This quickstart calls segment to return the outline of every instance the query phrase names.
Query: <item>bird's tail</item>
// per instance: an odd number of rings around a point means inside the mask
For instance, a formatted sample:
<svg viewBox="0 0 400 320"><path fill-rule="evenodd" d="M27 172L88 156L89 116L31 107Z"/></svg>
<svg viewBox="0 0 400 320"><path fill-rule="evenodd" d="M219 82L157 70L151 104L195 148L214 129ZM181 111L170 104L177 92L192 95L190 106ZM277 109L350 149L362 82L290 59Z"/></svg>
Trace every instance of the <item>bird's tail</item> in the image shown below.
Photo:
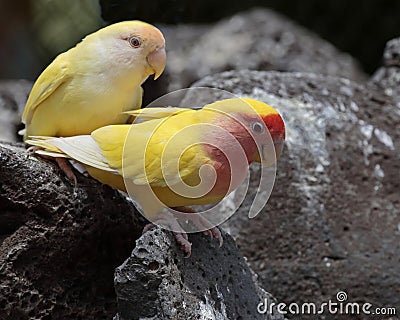
<svg viewBox="0 0 400 320"><path fill-rule="evenodd" d="M58 148L53 144L54 140L59 139L59 138L50 137L44 136L32 136L24 142L30 145L36 147L34 152L41 155L48 156L54 158L59 157L70 158L68 155Z"/></svg>
<svg viewBox="0 0 400 320"><path fill-rule="evenodd" d="M79 135L81 136L76 136L61 138L41 136L32 136L27 140L25 142L30 145L38 147L38 150L35 150L35 153L51 157L62 157L74 160L82 164L87 165L102 170L118 174L117 170L110 167L107 161L103 156L100 147L90 135Z"/></svg>

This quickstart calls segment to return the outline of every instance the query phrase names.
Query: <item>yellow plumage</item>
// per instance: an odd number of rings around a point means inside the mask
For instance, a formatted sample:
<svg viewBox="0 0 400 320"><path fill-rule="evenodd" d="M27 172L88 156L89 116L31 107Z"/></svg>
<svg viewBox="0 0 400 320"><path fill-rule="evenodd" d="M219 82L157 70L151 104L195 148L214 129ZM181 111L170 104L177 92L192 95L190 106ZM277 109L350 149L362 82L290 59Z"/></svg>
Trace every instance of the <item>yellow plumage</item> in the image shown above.
<svg viewBox="0 0 400 320"><path fill-rule="evenodd" d="M277 133L281 143L284 136L284 126L278 113L268 105L250 99L244 100L254 108L254 118L246 109L242 109L236 99L230 99L207 106L200 110L195 110L174 108L159 110L144 109L132 112L134 116L144 115L145 121L131 125L113 125L102 127L87 135L65 138L34 137L26 142L41 148L37 153L55 157L67 157L79 162L85 166L92 177L115 188L126 191L123 179L124 176L130 190L140 203L145 203L144 207L154 209L145 211L146 216L153 216L158 213L159 205L145 202L151 200L147 195L149 187L166 206L172 207L212 203L220 200L226 195L227 187L230 177L226 176L225 159L215 150L207 146L207 141L216 142L220 139L223 144L235 151L234 146L229 146L229 140L220 135L216 130L221 127L225 130L231 130L231 134L236 137L246 151L248 162L257 161L259 157L257 148L248 143L246 133L258 119L267 119L271 115L279 117L280 121L275 127L281 131ZM201 182L199 170L204 164L214 168L217 174L217 180L214 188L202 196L196 198L179 195L171 190L171 186L179 188L182 183L192 187L196 186ZM240 124L229 115L236 113L244 118ZM168 112L171 116L157 118L156 113L165 116ZM243 169L247 171L247 164ZM152 114L150 118L145 115Z"/></svg>
<svg viewBox="0 0 400 320"><path fill-rule="evenodd" d="M89 134L96 129L106 125L126 123L129 115L122 113L128 110L140 108L142 99L142 90L141 85L149 75L154 74L158 77L164 69L166 61L165 50L165 41L160 31L151 25L138 21L126 21L106 27L88 36L75 47L60 55L44 70L35 83L29 97L21 120L25 125L24 139L33 136L41 135L50 136L68 136Z"/></svg>

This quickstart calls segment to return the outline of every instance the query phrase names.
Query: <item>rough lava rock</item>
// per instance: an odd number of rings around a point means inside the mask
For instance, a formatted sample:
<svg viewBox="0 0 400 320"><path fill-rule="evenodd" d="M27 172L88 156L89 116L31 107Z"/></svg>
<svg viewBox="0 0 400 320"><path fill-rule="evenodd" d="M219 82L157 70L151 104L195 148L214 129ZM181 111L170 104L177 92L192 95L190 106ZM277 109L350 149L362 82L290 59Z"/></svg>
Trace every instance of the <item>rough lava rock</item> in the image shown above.
<svg viewBox="0 0 400 320"><path fill-rule="evenodd" d="M256 281L254 273L250 270L245 260L239 253L234 241L228 234L224 233L224 244L220 249L217 241L200 234L189 235L192 242L192 255L188 258L183 258L179 248L170 232L165 232L158 229L147 233L138 240L136 246L131 255L115 272L115 284L118 300L118 314L114 320L153 319L161 320L174 319L221 319L285 319L274 309L273 315L259 313L257 309L258 305L267 301L266 305L277 303L275 299L259 287Z"/></svg>
<svg viewBox="0 0 400 320"><path fill-rule="evenodd" d="M24 80L12 80L8 81L0 81L0 141L5 141L14 142L18 140L17 134L18 128L21 128L20 121L21 123L21 116L29 93L32 86L31 82Z"/></svg>
<svg viewBox="0 0 400 320"><path fill-rule="evenodd" d="M152 102L151 98L157 98L152 92L158 91L165 93L186 87L205 76L228 70L241 70L245 69L311 72L344 77L358 81L365 81L366 77L355 60L347 54L340 52L329 43L318 36L294 23L287 18L267 9L256 8L222 20L214 25L180 25L176 26L162 25L160 27L166 39L168 62L164 75L156 82L148 82L147 85L156 89L150 90L150 94L146 92L146 101Z"/></svg>
<svg viewBox="0 0 400 320"><path fill-rule="evenodd" d="M259 167L253 167L249 196L240 209L223 227L235 237L242 253L259 276L263 287L283 302L326 302L330 299L334 300L337 292L344 289L350 302L369 302L376 306L400 307L400 299L400 167L399 138L400 132L400 113L391 97L370 85L361 85L347 79L312 74L245 71L231 71L204 78L192 86L209 87L226 90L240 96L247 96L267 102L282 112L287 128L287 143L283 155L279 161L275 188L264 211L252 221L246 217L257 186L255 177L259 174Z"/></svg>
<svg viewBox="0 0 400 320"><path fill-rule="evenodd" d="M0 320L35 319L111 319L117 310L113 281L113 270L124 261L134 247L134 241L140 236L143 223L136 218L133 222L134 207L117 192L93 180L79 175L77 187L66 179L57 167L48 161L28 156L23 145L0 143Z"/></svg>
<svg viewBox="0 0 400 320"><path fill-rule="evenodd" d="M257 314L257 306L265 301L276 302L272 297L257 285L254 274L240 255L232 238L224 233L225 242L222 248L218 248L216 240L207 239L205 235L190 235L193 242L191 258L186 259L170 233L155 230L140 237L145 222L131 203L120 193L91 179L78 174L78 182L76 186L66 179L57 167L49 161L29 156L22 144L0 143L0 320L38 319L110 319L118 312L117 319L143 319L151 315L156 319L244 319L285 319L279 314ZM130 257L116 270L114 292L113 273L134 248L136 239L140 239Z"/></svg>
<svg viewBox="0 0 400 320"><path fill-rule="evenodd" d="M89 178L78 174L78 186L71 184L54 164L28 155L22 145L0 142L0 319L110 319L118 312L117 319L138 319L153 316L157 319L199 319L248 319L285 319L279 314L257 314L257 306L266 300L276 302L272 297L257 285L254 274L240 255L232 238L224 233L225 243L220 249L216 240L209 239L204 235L190 235L193 242L192 257L186 259L170 233L155 229L140 238L144 220L129 201L120 193ZM130 257L116 270L115 277L116 298L112 278L114 270L129 255L135 244L135 239L139 239Z"/></svg>

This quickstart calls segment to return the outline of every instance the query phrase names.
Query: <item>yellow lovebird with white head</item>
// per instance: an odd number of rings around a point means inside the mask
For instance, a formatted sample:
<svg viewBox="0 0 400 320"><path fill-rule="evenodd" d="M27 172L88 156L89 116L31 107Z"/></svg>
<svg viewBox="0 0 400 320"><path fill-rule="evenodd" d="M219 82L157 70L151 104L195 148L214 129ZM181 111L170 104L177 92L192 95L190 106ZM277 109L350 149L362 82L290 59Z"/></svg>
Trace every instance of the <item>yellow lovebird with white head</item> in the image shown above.
<svg viewBox="0 0 400 320"><path fill-rule="evenodd" d="M74 47L56 57L54 61L46 68L35 82L30 94L21 120L25 124L24 141L31 136L41 135L62 137L87 134L105 125L126 123L129 116L124 111L141 108L142 92L141 84L147 79L149 75L154 74L156 80L162 73L166 64L165 41L163 35L155 26L139 21L124 21L105 27L87 36Z"/></svg>
<svg viewBox="0 0 400 320"><path fill-rule="evenodd" d="M211 204L221 200L240 185L246 177L250 163L259 162L267 166L274 164L281 153L285 136L285 127L281 115L270 106L257 100L244 98L222 100L209 104L198 110L181 108L147 108L130 112L133 116L141 118L141 122L130 125L110 125L95 130L92 134L65 138L34 137L26 142L39 148L36 153L53 157L62 157L72 159L85 166L90 176L113 187L127 192L142 206L145 216L154 223L159 222L174 232L176 238L186 253L190 254L191 246L185 231L174 217L168 217L163 210L163 206L185 212L189 220L203 231L207 230L213 236L222 240L221 234L217 228L197 214L189 214L190 210L181 208L185 206Z"/></svg>

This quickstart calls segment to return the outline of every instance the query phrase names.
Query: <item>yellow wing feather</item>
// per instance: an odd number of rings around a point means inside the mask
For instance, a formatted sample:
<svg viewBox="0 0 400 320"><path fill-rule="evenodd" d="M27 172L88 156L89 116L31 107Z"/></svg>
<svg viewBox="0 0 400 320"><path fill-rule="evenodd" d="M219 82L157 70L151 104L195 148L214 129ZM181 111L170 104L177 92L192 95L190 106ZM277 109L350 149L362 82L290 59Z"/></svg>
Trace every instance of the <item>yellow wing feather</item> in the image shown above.
<svg viewBox="0 0 400 320"><path fill-rule="evenodd" d="M49 65L43 72L37 80L34 85L29 96L25 109L22 116L22 123L29 124L32 118L34 112L39 105L57 90L61 86L68 81L71 77L69 71L68 52L61 54L56 58L54 62Z"/></svg>
<svg viewBox="0 0 400 320"><path fill-rule="evenodd" d="M137 185L143 185L148 184L153 187L164 187L178 183L182 180L191 185L195 185L200 182L198 172L201 166L209 161L202 147L199 143L202 127L191 126L209 121L204 112L192 110L188 110L175 116L147 121L142 123L131 125L112 125L100 128L92 132L91 136L87 135L63 138L34 137L27 143L43 148L45 153L51 156L53 152L61 156L68 155L68 157L91 167L123 176ZM185 128L193 128L189 131L174 135Z"/></svg>
<svg viewBox="0 0 400 320"><path fill-rule="evenodd" d="M179 178L184 179L193 173L198 171L199 166L204 163L202 147L195 142L199 141L200 127L189 135L179 134L170 141L173 136L183 128L200 121L195 111L187 110L191 112L181 113L173 117L151 120L130 126L126 125L114 125L101 128L93 132L92 136L99 146L109 165L127 178L132 179L136 185L150 184L152 186L166 186L167 182L174 185Z"/></svg>
<svg viewBox="0 0 400 320"><path fill-rule="evenodd" d="M136 121L141 122L147 121L151 120L164 118L176 115L185 112L192 110L187 108L169 107L147 107L142 109L134 110L130 110L123 113L128 114L136 118Z"/></svg>

